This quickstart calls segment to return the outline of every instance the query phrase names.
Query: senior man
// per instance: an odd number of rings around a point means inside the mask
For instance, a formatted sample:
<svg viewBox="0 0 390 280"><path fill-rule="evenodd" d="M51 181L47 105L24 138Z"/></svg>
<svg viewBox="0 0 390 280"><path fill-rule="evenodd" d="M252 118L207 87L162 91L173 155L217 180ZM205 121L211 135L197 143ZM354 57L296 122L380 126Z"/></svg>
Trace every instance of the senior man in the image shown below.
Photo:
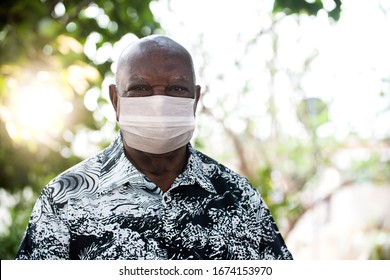
<svg viewBox="0 0 390 280"><path fill-rule="evenodd" d="M137 41L127 47L120 56L116 76L116 85L110 85L109 92L120 130L115 139L106 149L57 176L44 188L33 209L27 229L16 258L21 259L293 259L267 207L257 190L243 177L193 148L190 143L195 126L195 113L201 90L200 86L196 85L192 59L187 50L176 42L166 36L148 36Z"/></svg>

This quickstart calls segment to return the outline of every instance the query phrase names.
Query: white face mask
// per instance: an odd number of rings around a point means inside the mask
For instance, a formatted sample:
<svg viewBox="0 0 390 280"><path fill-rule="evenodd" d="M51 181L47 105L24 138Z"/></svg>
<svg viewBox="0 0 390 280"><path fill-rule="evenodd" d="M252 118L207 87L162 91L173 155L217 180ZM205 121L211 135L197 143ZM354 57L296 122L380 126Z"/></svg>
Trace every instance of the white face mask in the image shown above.
<svg viewBox="0 0 390 280"><path fill-rule="evenodd" d="M191 140L195 127L194 104L194 99L190 98L183 98L158 95L143 97L119 97L119 124L125 143L130 147L142 151L154 154L163 154L177 149L185 145Z"/></svg>

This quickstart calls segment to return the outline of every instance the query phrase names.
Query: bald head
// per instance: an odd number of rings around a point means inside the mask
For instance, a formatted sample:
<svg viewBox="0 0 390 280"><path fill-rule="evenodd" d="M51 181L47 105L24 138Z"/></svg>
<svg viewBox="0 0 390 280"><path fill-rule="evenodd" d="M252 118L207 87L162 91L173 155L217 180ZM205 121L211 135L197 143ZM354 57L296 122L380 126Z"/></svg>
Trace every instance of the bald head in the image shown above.
<svg viewBox="0 0 390 280"><path fill-rule="evenodd" d="M117 66L116 80L116 84L119 85L123 77L131 68L135 59L143 59L145 63L155 63L156 59L161 60L165 59L168 63L169 58L174 58L184 66L188 68L192 81L195 85L195 76L192 58L189 52L180 44L168 37L160 35L152 35L140 39L127 46L120 55Z"/></svg>

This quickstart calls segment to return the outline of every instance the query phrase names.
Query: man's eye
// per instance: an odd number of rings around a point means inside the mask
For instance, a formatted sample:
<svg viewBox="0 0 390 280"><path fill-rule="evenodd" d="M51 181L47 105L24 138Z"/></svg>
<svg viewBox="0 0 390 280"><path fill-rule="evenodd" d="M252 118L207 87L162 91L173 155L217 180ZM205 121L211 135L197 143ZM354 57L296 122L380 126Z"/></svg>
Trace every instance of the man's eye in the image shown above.
<svg viewBox="0 0 390 280"><path fill-rule="evenodd" d="M136 85L138 86L134 86L130 88L130 90L137 91L148 91L149 89L149 87L145 85Z"/></svg>
<svg viewBox="0 0 390 280"><path fill-rule="evenodd" d="M169 86L169 91L178 92L183 92L188 90L184 87L180 86L171 86L170 88Z"/></svg>

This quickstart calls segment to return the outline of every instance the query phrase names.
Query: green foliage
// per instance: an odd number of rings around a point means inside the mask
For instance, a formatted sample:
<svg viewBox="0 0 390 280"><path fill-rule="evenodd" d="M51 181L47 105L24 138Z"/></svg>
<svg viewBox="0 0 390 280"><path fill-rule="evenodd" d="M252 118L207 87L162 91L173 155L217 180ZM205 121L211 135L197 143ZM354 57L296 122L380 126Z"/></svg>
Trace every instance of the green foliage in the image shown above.
<svg viewBox="0 0 390 280"><path fill-rule="evenodd" d="M327 104L319 98L307 98L302 100L300 104L298 105L297 110L297 116L300 121L305 127L308 131L313 132L322 125L329 121Z"/></svg>
<svg viewBox="0 0 390 280"><path fill-rule="evenodd" d="M379 232L375 238L374 246L371 250L369 258L371 260L390 260L390 233L384 230Z"/></svg>
<svg viewBox="0 0 390 280"><path fill-rule="evenodd" d="M114 43L127 33L132 33L140 37L150 34L160 26L155 21L149 7L150 0L146 1L135 0L131 1L116 0L108 1L100 0L94 1L90 0L86 1L70 0L66 1L54 0L41 1L37 0L28 1L20 0L4 0L0 8L0 26L1 34L0 41L1 63L7 63L16 64L31 59L36 59L43 55L42 50L46 45L54 44L60 34L70 36L83 44L93 31L103 36L100 45L106 42ZM93 7L97 16L87 16L86 8ZM58 49L54 48L54 54L57 54ZM105 70L109 69L108 63Z"/></svg>
<svg viewBox="0 0 390 280"><path fill-rule="evenodd" d="M351 169L349 170L348 175L355 180L359 182L374 182L379 185L384 185L388 182L390 182L390 161L388 160L386 161L381 159L383 155L379 152L374 152L365 159L358 160L354 160L351 165Z"/></svg>
<svg viewBox="0 0 390 280"><path fill-rule="evenodd" d="M8 210L8 214L11 221L10 225L4 232L0 232L0 259L14 259L22 236L23 236L25 228L28 222L33 205L38 194L33 194L31 188L27 187L22 191L17 192L12 195L7 193L4 190L2 194L4 197L0 200L4 203L6 199L10 200ZM0 217L3 219L6 217Z"/></svg>
<svg viewBox="0 0 390 280"><path fill-rule="evenodd" d="M324 9L324 5L322 0L307 1L305 0L275 0L273 10L274 13L282 12L287 15L296 14L301 14L316 15L321 9L327 12L329 18L331 18L336 21L339 20L341 11L341 4L342 6L341 0L333 0L334 4L334 8L332 10L328 11Z"/></svg>

